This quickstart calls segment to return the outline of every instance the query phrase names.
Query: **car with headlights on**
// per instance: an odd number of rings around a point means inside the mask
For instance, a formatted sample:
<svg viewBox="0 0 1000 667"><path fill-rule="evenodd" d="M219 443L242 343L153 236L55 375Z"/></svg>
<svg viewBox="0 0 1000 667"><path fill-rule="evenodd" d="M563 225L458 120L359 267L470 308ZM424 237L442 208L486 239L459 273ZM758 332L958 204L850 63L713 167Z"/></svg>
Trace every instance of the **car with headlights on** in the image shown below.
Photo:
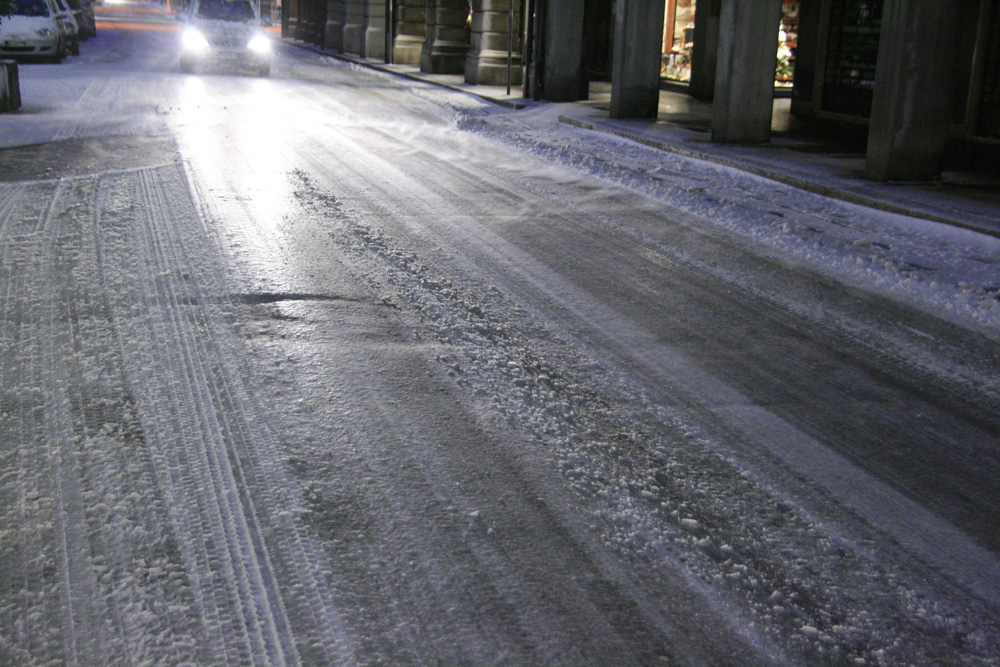
<svg viewBox="0 0 1000 667"><path fill-rule="evenodd" d="M61 62L67 52L67 43L63 27L58 17L59 11L53 0L15 0L12 15L3 18L0 22L0 57L24 59L39 59L57 63Z"/></svg>
<svg viewBox="0 0 1000 667"><path fill-rule="evenodd" d="M265 32L255 3L250 0L192 0L186 11L180 18L185 24L181 32L181 44L180 67L184 72L192 72L201 65L235 65L252 69L262 76L268 76L271 68L272 44Z"/></svg>

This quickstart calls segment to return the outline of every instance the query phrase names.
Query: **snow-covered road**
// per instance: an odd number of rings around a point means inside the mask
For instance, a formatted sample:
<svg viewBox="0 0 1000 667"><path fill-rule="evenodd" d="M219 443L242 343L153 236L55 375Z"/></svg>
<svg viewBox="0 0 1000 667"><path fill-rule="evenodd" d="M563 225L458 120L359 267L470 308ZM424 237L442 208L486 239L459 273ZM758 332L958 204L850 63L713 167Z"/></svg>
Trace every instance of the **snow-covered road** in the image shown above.
<svg viewBox="0 0 1000 667"><path fill-rule="evenodd" d="M62 66L26 65L20 70L25 109L0 120L0 665L495 665L845 665L992 665L1000 655L1000 240L872 211L557 123L557 105L513 111L285 46L270 78L177 72L171 31L105 30Z"/></svg>

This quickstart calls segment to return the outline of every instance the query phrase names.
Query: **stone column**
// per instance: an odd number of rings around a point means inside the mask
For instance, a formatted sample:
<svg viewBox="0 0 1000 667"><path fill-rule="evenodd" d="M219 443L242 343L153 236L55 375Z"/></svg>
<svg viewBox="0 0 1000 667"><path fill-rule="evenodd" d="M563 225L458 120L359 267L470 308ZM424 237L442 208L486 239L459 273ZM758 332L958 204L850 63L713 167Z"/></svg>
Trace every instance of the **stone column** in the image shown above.
<svg viewBox="0 0 1000 667"><path fill-rule="evenodd" d="M544 33L537 37L542 49L541 97L550 101L576 101L588 99L589 93L589 83L583 59L583 42L584 0L550 0L545 3Z"/></svg>
<svg viewBox="0 0 1000 667"><path fill-rule="evenodd" d="M362 46L362 55L367 58L385 59L386 37L386 7L385 0L365 0L365 13L364 32Z"/></svg>
<svg viewBox="0 0 1000 667"><path fill-rule="evenodd" d="M421 53L426 34L427 13L425 0L397 0L397 23L393 57L394 62L401 64L419 65L421 61Z"/></svg>
<svg viewBox="0 0 1000 667"><path fill-rule="evenodd" d="M773 106L774 82L781 11L781 0L723 0L719 32L720 38L712 123L712 141L720 143L763 143L769 141Z"/></svg>
<svg viewBox="0 0 1000 667"><path fill-rule="evenodd" d="M506 85L508 70L508 41L511 29L513 32L513 54L510 72L512 85L521 85L521 65L518 29L520 22L520 3L516 0L473 0L472 9L471 42L465 65L465 79L467 83L487 85ZM514 23L510 25L510 10L514 2Z"/></svg>
<svg viewBox="0 0 1000 667"><path fill-rule="evenodd" d="M469 6L466 0L428 0L426 37L421 56L421 70L428 73L451 74L463 74L465 67L465 59L469 46L469 28L468 24Z"/></svg>
<svg viewBox="0 0 1000 667"><path fill-rule="evenodd" d="M910 181L929 180L939 176L943 165L949 128L954 76L953 67L957 29L956 10L940 0L888 0L883 6L883 10L866 160L866 176L879 181L893 180Z"/></svg>
<svg viewBox="0 0 1000 667"><path fill-rule="evenodd" d="M342 48L343 52L354 55L362 55L364 32L365 10L365 0L344 0L344 24L342 34Z"/></svg>
<svg viewBox="0 0 1000 667"><path fill-rule="evenodd" d="M344 7L344 0L327 0L326 9L326 22L324 28L324 41L323 45L325 49L335 51L343 51Z"/></svg>
<svg viewBox="0 0 1000 667"><path fill-rule="evenodd" d="M721 10L721 0L702 0L696 5L693 47L691 57L691 79L689 85L689 93L698 100L711 101L714 95L719 45L719 25Z"/></svg>
<svg viewBox="0 0 1000 667"><path fill-rule="evenodd" d="M656 118L658 109L660 92L659 88L665 3L659 1L639 0L617 0L615 24L615 38L612 71L612 84L610 118Z"/></svg>

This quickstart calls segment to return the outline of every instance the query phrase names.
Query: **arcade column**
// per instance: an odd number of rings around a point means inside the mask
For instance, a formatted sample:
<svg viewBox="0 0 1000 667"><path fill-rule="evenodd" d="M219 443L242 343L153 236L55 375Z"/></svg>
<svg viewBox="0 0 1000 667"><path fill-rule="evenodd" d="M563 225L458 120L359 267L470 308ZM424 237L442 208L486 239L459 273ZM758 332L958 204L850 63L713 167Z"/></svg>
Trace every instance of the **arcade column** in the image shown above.
<svg viewBox="0 0 1000 667"><path fill-rule="evenodd" d="M469 47L469 28L468 24L469 6L466 0L427 0L427 29L421 56L421 71L429 73L450 74L464 74L466 53Z"/></svg>
<svg viewBox="0 0 1000 667"><path fill-rule="evenodd" d="M712 141L718 143L765 143L769 141L773 106L775 71L777 60L777 44L781 12L781 0L722 0L719 28L719 46L712 120Z"/></svg>
<svg viewBox="0 0 1000 667"><path fill-rule="evenodd" d="M397 0L397 17L396 34L393 47L393 59L395 63L413 65L419 65L421 61L421 54L426 35L427 9L425 0Z"/></svg>
<svg viewBox="0 0 1000 667"><path fill-rule="evenodd" d="M612 68L611 118L656 118L660 94L659 88L664 16L664 2L643 0L618 0L616 10L614 54Z"/></svg>
<svg viewBox="0 0 1000 667"><path fill-rule="evenodd" d="M467 83L486 85L506 85L508 70L508 40L513 29L512 55L510 71L512 85L520 85L522 71L517 32L520 24L520 3L516 0L473 0L472 5L471 41L465 64L465 79ZM510 21L512 4L514 2L513 26Z"/></svg>
<svg viewBox="0 0 1000 667"><path fill-rule="evenodd" d="M953 71L957 26L957 13L948 3L937 0L886 0L883 9L866 159L866 176L875 180L917 181L934 179L941 173L949 130L954 75Z"/></svg>

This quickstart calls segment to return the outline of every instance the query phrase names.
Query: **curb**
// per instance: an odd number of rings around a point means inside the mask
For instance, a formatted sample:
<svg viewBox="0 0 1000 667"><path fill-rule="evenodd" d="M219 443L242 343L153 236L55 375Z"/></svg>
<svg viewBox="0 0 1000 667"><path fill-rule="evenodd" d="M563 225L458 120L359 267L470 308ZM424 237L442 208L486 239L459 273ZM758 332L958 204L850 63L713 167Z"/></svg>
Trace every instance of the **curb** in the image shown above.
<svg viewBox="0 0 1000 667"><path fill-rule="evenodd" d="M325 50L318 46L296 40L282 38L283 42L306 50L353 64L362 66L392 75L427 84L431 84L475 97L484 101L515 110L523 109L530 105L528 102L518 102L494 97L461 87L442 82L430 80L422 76L406 72L397 71L383 64L347 54Z"/></svg>
<svg viewBox="0 0 1000 667"><path fill-rule="evenodd" d="M818 195L885 212L941 223L1000 238L1000 231L977 225L963 222L954 218L914 209L844 190L722 157L678 147L672 144L642 137L609 127L560 115L559 122L582 129L606 133L683 157L705 161L740 170Z"/></svg>

